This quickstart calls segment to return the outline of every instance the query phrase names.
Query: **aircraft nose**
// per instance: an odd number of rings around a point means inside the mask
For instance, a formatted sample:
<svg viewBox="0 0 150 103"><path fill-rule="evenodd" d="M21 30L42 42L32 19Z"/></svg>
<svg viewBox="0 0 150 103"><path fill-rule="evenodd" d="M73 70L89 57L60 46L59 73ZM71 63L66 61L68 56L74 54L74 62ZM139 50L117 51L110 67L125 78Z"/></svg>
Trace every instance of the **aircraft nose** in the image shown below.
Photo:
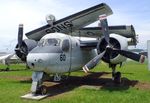
<svg viewBox="0 0 150 103"><path fill-rule="evenodd" d="M54 63L55 65L57 60L58 62L59 56L59 54L62 53L62 49L61 51L60 47L38 47L34 49L27 55L27 63L30 68L36 71L43 71L43 69L47 69L49 66L49 68L53 68L54 67Z"/></svg>
<svg viewBox="0 0 150 103"><path fill-rule="evenodd" d="M28 66L32 69L35 69L40 71L41 69L46 68L46 61L47 63L46 58L42 58L42 54L39 54L29 53L27 57L27 62Z"/></svg>
<svg viewBox="0 0 150 103"><path fill-rule="evenodd" d="M31 66L34 67L34 63L31 63Z"/></svg>

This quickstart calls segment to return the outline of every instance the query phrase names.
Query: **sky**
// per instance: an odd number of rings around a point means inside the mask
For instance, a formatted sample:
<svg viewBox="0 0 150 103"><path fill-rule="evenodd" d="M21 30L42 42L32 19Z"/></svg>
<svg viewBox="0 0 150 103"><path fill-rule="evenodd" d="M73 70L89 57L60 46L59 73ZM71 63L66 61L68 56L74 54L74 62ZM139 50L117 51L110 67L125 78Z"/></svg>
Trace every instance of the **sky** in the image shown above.
<svg viewBox="0 0 150 103"><path fill-rule="evenodd" d="M108 24L111 25L133 25L137 34L139 39L138 40L139 42L136 48L145 49L147 48L147 40L150 40L150 1L148 0L138 0L140 1L134 0L73 0L75 1L69 0L1 0L0 3L0 39L0 52L8 52L13 51L15 46L17 42L17 38L18 28L19 23L23 23L24 25L24 35L25 33L40 27L46 24L46 20L45 19L46 15L51 14L55 15L56 19L57 20L85 9L103 2L110 6L113 11L113 15L109 16L108 19ZM26 39L25 34L24 36ZM97 26L97 24L94 25Z"/></svg>

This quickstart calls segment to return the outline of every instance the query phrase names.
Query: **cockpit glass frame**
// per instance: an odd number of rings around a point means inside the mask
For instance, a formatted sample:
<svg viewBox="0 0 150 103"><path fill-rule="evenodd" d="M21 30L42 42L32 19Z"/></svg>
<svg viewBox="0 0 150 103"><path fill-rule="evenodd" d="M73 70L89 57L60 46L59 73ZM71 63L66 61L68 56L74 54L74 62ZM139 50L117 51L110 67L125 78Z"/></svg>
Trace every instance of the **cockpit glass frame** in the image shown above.
<svg viewBox="0 0 150 103"><path fill-rule="evenodd" d="M61 41L60 39L54 38L50 38L46 39L42 39L38 42L38 46L59 46Z"/></svg>

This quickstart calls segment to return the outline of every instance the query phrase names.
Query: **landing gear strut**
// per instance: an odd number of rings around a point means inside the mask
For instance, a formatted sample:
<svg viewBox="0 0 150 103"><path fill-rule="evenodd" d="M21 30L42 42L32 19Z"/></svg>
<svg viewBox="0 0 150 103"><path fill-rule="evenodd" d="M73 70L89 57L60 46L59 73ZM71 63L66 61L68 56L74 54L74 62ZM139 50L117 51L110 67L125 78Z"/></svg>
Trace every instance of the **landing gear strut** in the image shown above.
<svg viewBox="0 0 150 103"><path fill-rule="evenodd" d="M9 71L10 69L8 65L5 70L5 71Z"/></svg>
<svg viewBox="0 0 150 103"><path fill-rule="evenodd" d="M61 75L56 73L54 76L54 80L52 80L56 82L61 81L62 77L61 79Z"/></svg>
<svg viewBox="0 0 150 103"><path fill-rule="evenodd" d="M44 74L43 72L33 72L32 77L32 82L31 91L33 95L43 95L47 94L47 87L43 85L42 86Z"/></svg>
<svg viewBox="0 0 150 103"><path fill-rule="evenodd" d="M121 73L120 72L116 72L116 64L110 64L110 66L112 69L112 79L115 84L120 84L121 82Z"/></svg>
<svg viewBox="0 0 150 103"><path fill-rule="evenodd" d="M6 61L5 63L7 67L6 67L5 71L9 71L10 70L10 66L8 62Z"/></svg>

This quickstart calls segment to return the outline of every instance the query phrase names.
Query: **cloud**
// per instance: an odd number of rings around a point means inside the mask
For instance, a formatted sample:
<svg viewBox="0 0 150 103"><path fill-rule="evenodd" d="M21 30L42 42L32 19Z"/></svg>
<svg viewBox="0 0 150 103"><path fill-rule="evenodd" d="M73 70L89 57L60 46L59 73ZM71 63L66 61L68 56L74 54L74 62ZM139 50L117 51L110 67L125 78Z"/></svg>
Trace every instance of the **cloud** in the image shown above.
<svg viewBox="0 0 150 103"><path fill-rule="evenodd" d="M91 6L99 4L101 2L106 2L112 9L114 13L112 16L108 17L109 25L128 25L133 24L135 28L136 32L139 36L140 45L142 45L146 47L145 44L146 40L149 38L150 29L149 31L150 25L150 21L149 17L150 13L149 6L149 1L139 1L133 0L129 3L125 0L122 1L118 0L114 1L108 0L101 1L97 0L92 1L90 0L83 1L77 0L75 1L65 0L18 0L4 0L6 1L1 1L0 6L0 14L1 12L0 21L1 25L0 26L0 36L1 40L0 49L3 48L2 44L8 44L9 46L10 41L17 39L18 26L19 22L24 24L24 32L27 32L46 24L45 17L48 14L52 14L56 16L56 19L60 19L64 17L77 12L84 9L91 7ZM97 23L93 24L97 26ZM142 42L145 41L144 43Z"/></svg>
<svg viewBox="0 0 150 103"><path fill-rule="evenodd" d="M7 0L3 2L1 2L0 7L0 14L1 12L0 21L0 37L1 39L0 50L4 50L5 48L5 46L3 44L9 45L12 40L17 39L18 27L19 23L23 23L24 25L24 33L32 30L39 27L44 24L46 23L45 18L46 15L50 13L53 13L59 15L63 12L57 12L61 10L62 4L59 2L54 1L56 0L37 0L35 3L35 0L29 0L25 1L21 0ZM15 42L12 44L14 45L17 43ZM64 5L64 9L65 11L65 7Z"/></svg>
<svg viewBox="0 0 150 103"><path fill-rule="evenodd" d="M6 49L9 44L10 46L11 41L16 40L17 40L18 27L19 23L23 23L24 25L24 33L28 32L41 26L46 24L45 16L48 14L52 14L56 16L56 19L59 19L69 15L77 11L81 11L77 9L67 3L66 1L62 0L58 1L54 0L12 0L6 0L0 3L0 14L1 12L0 21L1 25L0 26L0 37L1 39L0 50L5 50L5 47ZM16 41L11 44L12 46L11 47L13 51L14 47L15 46L17 41ZM80 8L82 6L81 4ZM24 38L26 38L25 35ZM3 45L4 44L6 45Z"/></svg>

